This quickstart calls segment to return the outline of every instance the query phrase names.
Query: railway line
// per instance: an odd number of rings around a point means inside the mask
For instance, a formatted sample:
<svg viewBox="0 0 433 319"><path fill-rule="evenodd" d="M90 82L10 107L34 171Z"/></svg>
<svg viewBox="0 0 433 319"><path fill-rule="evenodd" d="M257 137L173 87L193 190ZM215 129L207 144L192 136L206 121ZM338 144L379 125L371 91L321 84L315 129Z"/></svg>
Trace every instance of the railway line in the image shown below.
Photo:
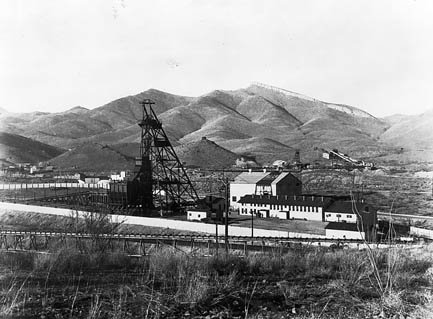
<svg viewBox="0 0 433 319"><path fill-rule="evenodd" d="M149 245L169 245L173 247L188 247L192 251L195 249L207 249L209 254L221 247L225 248L232 251L236 250L245 253L257 251L265 252L278 251L282 253L286 252L296 246L309 245L313 245L338 248L339 247L359 247L365 243L361 240L351 239L317 238L306 238L292 237L288 238L274 237L263 237L229 236L226 242L224 237L209 235L167 235L145 234L98 234L71 232L44 232L0 230L0 249L5 250L28 250L32 251L49 250L50 246L53 242L73 245L80 250L86 250L86 246L104 243L104 248L109 247L113 249L116 247L134 254L145 255ZM402 238L398 238L393 242L397 244L409 243Z"/></svg>

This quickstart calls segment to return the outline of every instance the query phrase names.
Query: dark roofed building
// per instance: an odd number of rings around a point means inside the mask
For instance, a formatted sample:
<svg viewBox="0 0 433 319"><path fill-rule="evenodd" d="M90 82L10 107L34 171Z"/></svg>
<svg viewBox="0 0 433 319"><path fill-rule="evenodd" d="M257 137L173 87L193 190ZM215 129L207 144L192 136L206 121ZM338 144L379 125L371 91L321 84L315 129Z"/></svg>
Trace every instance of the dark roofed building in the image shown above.
<svg viewBox="0 0 433 319"><path fill-rule="evenodd" d="M325 214L325 220L330 222L326 228L326 236L340 238L365 239L368 241L375 241L375 232L377 221L377 210L363 202L336 201L327 208Z"/></svg>

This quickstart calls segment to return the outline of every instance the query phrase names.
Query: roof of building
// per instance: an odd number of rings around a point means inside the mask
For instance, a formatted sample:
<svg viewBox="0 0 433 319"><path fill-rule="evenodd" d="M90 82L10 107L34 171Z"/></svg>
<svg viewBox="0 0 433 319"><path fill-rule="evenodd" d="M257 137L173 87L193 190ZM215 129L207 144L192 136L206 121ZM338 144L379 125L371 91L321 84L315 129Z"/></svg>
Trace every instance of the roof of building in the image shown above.
<svg viewBox="0 0 433 319"><path fill-rule="evenodd" d="M346 213L354 213L368 211L368 205L365 203L349 201L335 201L327 208L327 212Z"/></svg>
<svg viewBox="0 0 433 319"><path fill-rule="evenodd" d="M297 177L292 174L288 172L282 172L282 173L278 175L278 176L272 183L272 184L276 184L286 177L290 175L291 177L296 179L296 180L300 182L300 181Z"/></svg>
<svg viewBox="0 0 433 319"><path fill-rule="evenodd" d="M254 184L266 186L269 186L273 184L276 184L282 180L286 177L290 175L294 178L298 179L289 172L277 172L274 171L270 172L246 172L242 173L236 177L233 183L236 184Z"/></svg>
<svg viewBox="0 0 433 319"><path fill-rule="evenodd" d="M352 223L336 222L330 222L325 228L325 229L338 230L352 231L359 232L358 227L356 223Z"/></svg>
<svg viewBox="0 0 433 319"><path fill-rule="evenodd" d="M256 183L258 185L270 186L279 176L281 174L278 172L271 172Z"/></svg>
<svg viewBox="0 0 433 319"><path fill-rule="evenodd" d="M327 207L332 201L332 199L328 197L322 197L308 196L298 195L294 196L284 195L277 196L263 195L246 195L241 197L238 203L259 204L267 204L290 205L306 206L323 207Z"/></svg>
<svg viewBox="0 0 433 319"><path fill-rule="evenodd" d="M265 177L271 173L267 172L243 172L234 179L233 183L236 184L255 184Z"/></svg>

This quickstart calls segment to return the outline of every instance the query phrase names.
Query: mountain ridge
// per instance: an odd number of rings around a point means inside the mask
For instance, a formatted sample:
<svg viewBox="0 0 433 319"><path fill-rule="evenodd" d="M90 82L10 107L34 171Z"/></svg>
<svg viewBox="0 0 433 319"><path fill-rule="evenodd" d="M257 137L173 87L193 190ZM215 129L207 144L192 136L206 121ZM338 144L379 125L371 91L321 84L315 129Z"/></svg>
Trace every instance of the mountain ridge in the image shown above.
<svg viewBox="0 0 433 319"><path fill-rule="evenodd" d="M377 118L362 110L348 105L325 102L297 93L262 84L253 84L246 88L231 91L216 90L197 97L188 97L176 95L153 89L118 99L91 110L80 107L57 113L1 117L5 131L33 138L45 143L66 148L73 148L86 143L106 144L110 145L139 142L140 130L137 124L142 115L142 107L139 103L144 99L152 99L156 103L154 108L172 144L178 146L199 141L204 137L237 154L257 154L260 162L272 162L276 159L286 159L291 158L295 149L301 149L302 157L307 161L314 161L317 157L317 148L337 148L360 158L374 157L384 153L397 154L402 140L394 137L399 131L391 128L401 122L404 118L391 120Z"/></svg>

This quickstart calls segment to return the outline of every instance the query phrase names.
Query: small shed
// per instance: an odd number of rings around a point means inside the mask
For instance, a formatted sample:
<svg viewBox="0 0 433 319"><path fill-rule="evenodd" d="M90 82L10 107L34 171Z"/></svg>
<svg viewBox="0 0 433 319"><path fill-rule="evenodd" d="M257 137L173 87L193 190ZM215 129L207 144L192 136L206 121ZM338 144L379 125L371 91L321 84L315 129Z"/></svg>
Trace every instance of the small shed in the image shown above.
<svg viewBox="0 0 433 319"><path fill-rule="evenodd" d="M210 211L206 209L190 209L188 210L187 211L187 220L194 221L200 221L209 217L210 217Z"/></svg>

